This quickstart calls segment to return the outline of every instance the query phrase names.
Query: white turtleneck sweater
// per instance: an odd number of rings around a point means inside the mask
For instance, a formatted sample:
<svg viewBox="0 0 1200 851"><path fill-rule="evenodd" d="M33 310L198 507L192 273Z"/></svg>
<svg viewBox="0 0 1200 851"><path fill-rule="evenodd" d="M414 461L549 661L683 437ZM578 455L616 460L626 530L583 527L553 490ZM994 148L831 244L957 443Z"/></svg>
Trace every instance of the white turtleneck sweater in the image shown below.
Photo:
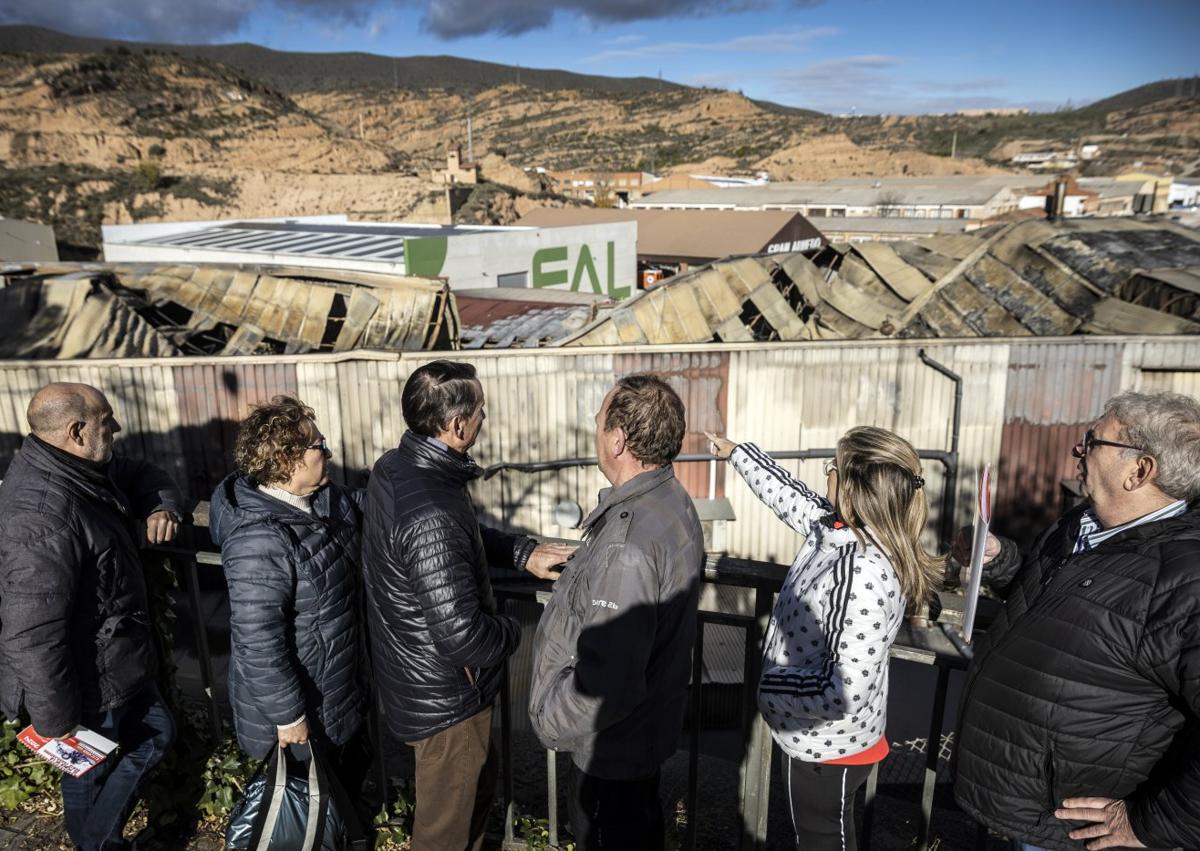
<svg viewBox="0 0 1200 851"><path fill-rule="evenodd" d="M312 501L312 496L302 496L293 494L281 488L268 485L261 484L257 487L262 493L287 504L307 514L313 514Z"/></svg>

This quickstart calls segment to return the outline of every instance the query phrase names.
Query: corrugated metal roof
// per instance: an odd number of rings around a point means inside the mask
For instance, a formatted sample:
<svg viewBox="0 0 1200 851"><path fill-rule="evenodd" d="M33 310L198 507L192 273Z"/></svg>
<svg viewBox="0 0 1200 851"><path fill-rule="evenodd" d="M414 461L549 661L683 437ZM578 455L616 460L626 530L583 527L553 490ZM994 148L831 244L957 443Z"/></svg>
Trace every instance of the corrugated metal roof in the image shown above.
<svg viewBox="0 0 1200 851"><path fill-rule="evenodd" d="M235 222L137 241L130 244L271 254L309 255L398 262L403 260L405 239L461 236L502 228L462 226L350 223L257 222L249 223Z"/></svg>
<svg viewBox="0 0 1200 851"><path fill-rule="evenodd" d="M911 243L874 243L830 247L812 261L799 254L764 255L717 263L667 280L662 286L621 303L560 345L758 341L885 337L1059 336L1077 333L1200 334L1200 301L1170 298L1161 310L1139 294L1139 304L1126 297L1129 287L1146 285L1142 269L1189 269L1200 264L1200 239L1195 232L1166 223L1116 219L1073 219L1055 223L1031 221L995 226L968 234L941 235ZM1171 286L1163 275L1156 276L1161 287Z"/></svg>
<svg viewBox="0 0 1200 851"><path fill-rule="evenodd" d="M848 217L808 216L806 220L823 233L921 234L960 233L978 227L978 223L969 219L933 217L923 218L902 216L890 217Z"/></svg>
<svg viewBox="0 0 1200 851"><path fill-rule="evenodd" d="M191 354L226 355L272 352L343 351L355 348L404 349L454 348L458 342L458 322L455 303L446 283L432 279L298 267L243 267L179 264L31 264L0 269L0 357L152 357Z"/></svg>
<svg viewBox="0 0 1200 851"><path fill-rule="evenodd" d="M823 206L871 207L884 200L893 205L915 205L976 206L985 205L1003 191L1041 185L1045 180L1044 176L965 176L890 178L846 178L817 182L774 183L761 186L714 189L667 190L647 195L631 204L635 208L648 208L660 205L709 205L718 207L756 209Z"/></svg>

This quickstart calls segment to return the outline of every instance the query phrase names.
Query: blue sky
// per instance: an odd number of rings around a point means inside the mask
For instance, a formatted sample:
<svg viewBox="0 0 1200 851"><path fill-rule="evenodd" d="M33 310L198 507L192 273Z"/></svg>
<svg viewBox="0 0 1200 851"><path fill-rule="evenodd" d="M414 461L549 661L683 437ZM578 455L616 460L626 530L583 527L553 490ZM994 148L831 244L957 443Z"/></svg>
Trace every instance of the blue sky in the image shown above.
<svg viewBox="0 0 1200 851"><path fill-rule="evenodd" d="M877 0L412 0L386 3L367 0L12 0L0 5L0 22L38 23L84 34L181 42L249 41L285 51L364 51L389 55L448 54L503 63L615 76L657 76L683 83L741 90L748 96L831 112L936 112L968 107L1021 106L1050 110L1069 101L1076 105L1159 79L1200 73L1200 0L1091 0L976 0L908 2Z"/></svg>

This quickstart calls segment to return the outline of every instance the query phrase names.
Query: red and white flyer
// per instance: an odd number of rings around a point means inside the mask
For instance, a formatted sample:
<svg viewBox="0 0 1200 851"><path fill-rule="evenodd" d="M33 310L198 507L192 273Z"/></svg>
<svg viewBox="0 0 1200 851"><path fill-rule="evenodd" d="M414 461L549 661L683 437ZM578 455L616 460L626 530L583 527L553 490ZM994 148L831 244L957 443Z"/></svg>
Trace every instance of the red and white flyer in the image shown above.
<svg viewBox="0 0 1200 851"><path fill-rule="evenodd" d="M80 777L102 762L118 747L116 743L84 727L77 728L70 736L60 739L49 738L41 735L30 725L18 734L18 739L36 755L73 777Z"/></svg>

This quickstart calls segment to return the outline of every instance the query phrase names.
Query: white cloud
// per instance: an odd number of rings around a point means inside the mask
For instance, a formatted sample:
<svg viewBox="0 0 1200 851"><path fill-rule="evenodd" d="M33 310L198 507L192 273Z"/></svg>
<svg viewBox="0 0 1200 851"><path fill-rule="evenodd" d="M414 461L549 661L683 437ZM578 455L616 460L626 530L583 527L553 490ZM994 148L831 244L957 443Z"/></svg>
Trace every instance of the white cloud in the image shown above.
<svg viewBox="0 0 1200 851"><path fill-rule="evenodd" d="M865 54L821 61L798 68L776 71L773 76L774 96L785 103L835 113L851 112L866 113L910 114L952 112L968 108L992 108L1016 105L994 93L1008 84L1006 80L995 78L956 80L904 79L897 75L908 64L899 57L879 54Z"/></svg>
<svg viewBox="0 0 1200 851"><path fill-rule="evenodd" d="M833 27L816 27L812 28L741 36L714 42L658 42L638 47L603 51L584 57L580 62L587 64L601 64L656 56L706 52L737 53L786 53L806 49L813 41L838 35L843 31Z"/></svg>
<svg viewBox="0 0 1200 851"><path fill-rule="evenodd" d="M645 41L646 36L637 34L622 35L606 41L604 44L621 46L625 45L636 44Z"/></svg>

